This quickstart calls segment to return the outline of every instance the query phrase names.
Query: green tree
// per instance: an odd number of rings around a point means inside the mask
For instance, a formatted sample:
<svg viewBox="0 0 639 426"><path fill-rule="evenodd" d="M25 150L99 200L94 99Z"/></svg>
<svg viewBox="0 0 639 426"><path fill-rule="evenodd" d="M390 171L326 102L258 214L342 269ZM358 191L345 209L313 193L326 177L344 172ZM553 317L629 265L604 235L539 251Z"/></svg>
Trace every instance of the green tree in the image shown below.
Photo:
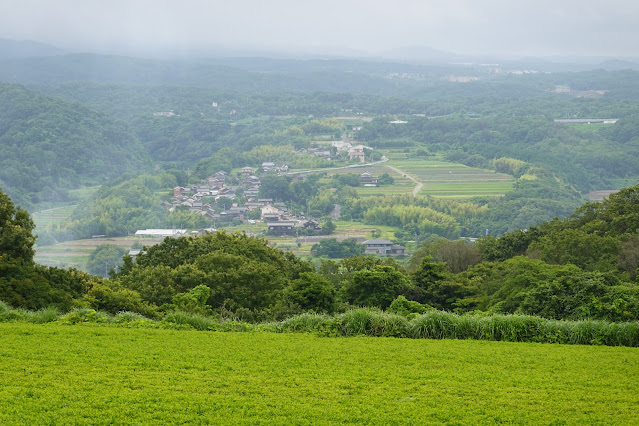
<svg viewBox="0 0 639 426"><path fill-rule="evenodd" d="M271 175L262 177L259 192L259 198L270 198L279 201L289 201L293 198L293 194L290 189L290 180L283 176L278 176Z"/></svg>
<svg viewBox="0 0 639 426"><path fill-rule="evenodd" d="M330 218L329 218L323 223L322 228L320 234L323 235L328 235L332 234L335 230L336 229L336 225L334 224Z"/></svg>
<svg viewBox="0 0 639 426"><path fill-rule="evenodd" d="M382 176L381 174L378 181L380 185L393 185L394 183L394 178L387 173L383 173Z"/></svg>
<svg viewBox="0 0 639 426"><path fill-rule="evenodd" d="M108 276L111 269L122 266L124 262L122 258L126 253L125 249L113 244L101 244L94 249L89 256L87 263L87 271L95 275L100 275L106 277Z"/></svg>
<svg viewBox="0 0 639 426"><path fill-rule="evenodd" d="M352 282L347 284L344 288L345 297L348 302L360 306L378 307L384 309L388 307L397 296L406 292L410 289L411 285L410 280L401 272L391 266L381 265L377 265L370 269L366 269L354 272L352 278Z"/></svg>
<svg viewBox="0 0 639 426"><path fill-rule="evenodd" d="M334 238L324 239L312 246L311 251L314 256L325 256L331 258L344 258L363 254L365 250L365 245L360 243L354 238L350 238L346 239L341 242Z"/></svg>
<svg viewBox="0 0 639 426"><path fill-rule="evenodd" d="M184 293L179 293L173 296L173 303L178 311L179 310L190 313L203 314L212 314L212 309L206 304L211 295L211 289L205 285L197 285L197 286Z"/></svg>
<svg viewBox="0 0 639 426"><path fill-rule="evenodd" d="M413 293L409 294L412 299L422 303L426 303L438 309L447 310L454 310L458 305L459 300L472 295L471 289L463 284L454 280L452 275L447 271L445 262L433 262L431 258L427 256L422 259L419 267L413 272L411 276L414 286Z"/></svg>
<svg viewBox="0 0 639 426"><path fill-rule="evenodd" d="M33 247L36 240L32 233L35 225L27 212L19 207L15 207L9 196L0 190L0 256L6 256L18 260L23 263L31 263L35 253Z"/></svg>
<svg viewBox="0 0 639 426"><path fill-rule="evenodd" d="M424 243L415 253L411 259L410 264L410 271L419 268L422 259L429 256L436 262L444 262L448 271L454 273L458 273L463 271L472 266L481 262L481 255L477 247L463 240L451 241L444 239Z"/></svg>
<svg viewBox="0 0 639 426"><path fill-rule="evenodd" d="M323 276L314 272L305 272L300 274L300 278L292 281L288 288L285 291L287 301L296 305L305 311L312 310L319 313L332 313L334 309L336 291L333 285Z"/></svg>

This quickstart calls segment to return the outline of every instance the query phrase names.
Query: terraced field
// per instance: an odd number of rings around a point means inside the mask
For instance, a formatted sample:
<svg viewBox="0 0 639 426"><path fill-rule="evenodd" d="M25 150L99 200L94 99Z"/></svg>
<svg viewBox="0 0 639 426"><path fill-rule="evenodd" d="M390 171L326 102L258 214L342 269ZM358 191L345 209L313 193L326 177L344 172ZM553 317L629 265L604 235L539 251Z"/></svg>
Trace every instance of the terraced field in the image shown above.
<svg viewBox="0 0 639 426"><path fill-rule="evenodd" d="M417 188L417 195L428 195L437 197L466 198L478 196L501 196L511 190L515 180L512 176L488 170L471 167L461 164L444 161L440 156L410 158L406 153L398 151L384 151L385 155L389 158L388 162L361 168L349 168L328 171L332 174L355 173L360 174L367 171L377 177L386 172L393 177L396 182L392 185L384 185L377 187L358 187L357 191L360 196L366 196L400 194L413 194ZM419 183L423 184L420 188L416 187Z"/></svg>
<svg viewBox="0 0 639 426"><path fill-rule="evenodd" d="M57 225L63 223L71 215L73 211L77 206L75 205L69 205L71 206L66 206L54 208L38 211L32 214L32 218L36 225L36 230L43 229L50 225Z"/></svg>
<svg viewBox="0 0 639 426"><path fill-rule="evenodd" d="M392 165L410 175L424 184L418 195L429 195L439 197L464 198L478 196L501 196L511 190L514 182L514 177L505 174L444 161L435 157L415 158L406 158L396 154L390 154L388 165Z"/></svg>

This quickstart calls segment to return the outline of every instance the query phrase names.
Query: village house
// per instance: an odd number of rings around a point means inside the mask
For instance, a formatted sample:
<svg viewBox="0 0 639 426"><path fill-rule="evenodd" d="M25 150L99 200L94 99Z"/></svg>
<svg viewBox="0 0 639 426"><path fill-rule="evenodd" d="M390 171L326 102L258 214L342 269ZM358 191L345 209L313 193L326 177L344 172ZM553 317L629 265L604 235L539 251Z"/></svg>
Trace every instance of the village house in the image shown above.
<svg viewBox="0 0 639 426"><path fill-rule="evenodd" d="M178 197L182 196L183 193L187 191L187 189L183 187L179 186L178 186L174 188L173 189L173 195L174 197Z"/></svg>
<svg viewBox="0 0 639 426"><path fill-rule="evenodd" d="M254 198L258 196L259 192L259 188L252 188L244 190L244 195L248 198Z"/></svg>
<svg viewBox="0 0 639 426"><path fill-rule="evenodd" d="M403 255L405 251L404 247L397 245L395 245L390 241L382 239L375 239L371 240L364 241L366 248L364 252L368 254L391 255Z"/></svg>
<svg viewBox="0 0 639 426"><path fill-rule="evenodd" d="M332 141L331 144L334 148L335 147L338 153L344 152L348 152L352 148L352 144L348 142L344 141Z"/></svg>
<svg viewBox="0 0 639 426"><path fill-rule="evenodd" d="M288 166L285 164L278 164L271 162L263 162L262 164L262 168L264 172L281 172L288 171Z"/></svg>
<svg viewBox="0 0 639 426"><path fill-rule="evenodd" d="M172 117L176 115L174 112L174 110L171 110L169 111L154 112L153 115L153 116L160 117Z"/></svg>
<svg viewBox="0 0 639 426"><path fill-rule="evenodd" d="M244 179L245 183L249 184L250 185L257 185L259 186L261 182L259 177L252 175L250 176L249 176Z"/></svg>
<svg viewBox="0 0 639 426"><path fill-rule="evenodd" d="M321 158L330 159L332 158L331 153L330 151L317 151L312 153L313 156Z"/></svg>
<svg viewBox="0 0 639 426"><path fill-rule="evenodd" d="M282 220L282 212L277 208L271 205L267 205L261 208L261 218L266 222L277 222Z"/></svg>
<svg viewBox="0 0 639 426"><path fill-rule="evenodd" d="M306 229L310 229L316 231L321 231L322 228L318 222L312 219L310 219L302 223L302 226Z"/></svg>
<svg viewBox="0 0 639 426"><path fill-rule="evenodd" d="M370 173L366 171L360 175L360 181L363 186L372 186L376 187L379 183L379 178L375 177Z"/></svg>
<svg viewBox="0 0 639 426"><path fill-rule="evenodd" d="M274 222L268 224L268 231L271 233L275 233L281 235L293 235L295 231L295 222L291 221L287 221L285 222Z"/></svg>
<svg viewBox="0 0 639 426"><path fill-rule="evenodd" d="M365 161L365 157L364 146L362 145L358 145L351 147L349 150L349 160L360 160L358 161L363 162Z"/></svg>

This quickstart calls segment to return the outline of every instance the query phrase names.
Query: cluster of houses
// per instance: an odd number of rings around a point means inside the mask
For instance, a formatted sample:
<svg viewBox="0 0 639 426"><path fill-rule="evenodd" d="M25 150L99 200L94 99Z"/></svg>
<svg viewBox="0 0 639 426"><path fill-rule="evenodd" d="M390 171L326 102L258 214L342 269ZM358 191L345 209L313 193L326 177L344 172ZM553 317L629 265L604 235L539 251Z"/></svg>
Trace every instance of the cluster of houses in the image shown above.
<svg viewBox="0 0 639 426"><path fill-rule="evenodd" d="M310 155L328 160L334 160L339 157L343 156L347 156L350 161L354 161L365 162L365 149L370 149L372 148L360 144L358 145L353 145L349 142L344 140L332 141L330 150L325 147L303 148L298 151L298 153L306 154Z"/></svg>
<svg viewBox="0 0 639 426"><path fill-rule="evenodd" d="M295 235L301 229L318 231L322 230L317 222L313 220L299 221L290 213L284 203L275 201L270 198L258 198L260 186L260 178L254 175L255 170L249 167L244 167L241 171L237 183L232 185L228 183L230 179L225 171L220 171L209 177L199 184L188 187L174 187L173 192L173 201L169 207L171 211L181 206L186 207L190 211L202 214L213 222L214 226L229 223L236 219L252 223L256 220L261 220L266 223L270 233L281 235ZM233 201L240 189L247 200L242 206ZM286 165L273 165L273 163L263 163L263 168L266 167L271 172L275 166L281 171L287 170ZM220 205L221 198L228 199L228 205L224 204Z"/></svg>

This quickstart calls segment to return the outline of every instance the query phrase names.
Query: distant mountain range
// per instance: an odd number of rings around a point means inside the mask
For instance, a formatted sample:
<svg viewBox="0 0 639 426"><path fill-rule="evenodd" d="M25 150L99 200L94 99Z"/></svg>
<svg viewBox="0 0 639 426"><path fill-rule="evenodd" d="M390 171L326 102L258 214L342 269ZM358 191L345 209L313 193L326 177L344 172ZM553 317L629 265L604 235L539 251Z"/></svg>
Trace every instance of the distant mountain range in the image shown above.
<svg viewBox="0 0 639 426"><path fill-rule="evenodd" d="M591 57L550 56L544 57L506 57L498 55L470 55L441 50L425 46L408 46L388 50L378 55L371 55L361 51L350 50L339 47L326 47L309 48L306 52L299 49L277 51L254 47L237 48L213 46L209 48L188 48L179 50L149 51L125 49L112 51L108 54L95 50L88 49L85 53L97 56L123 56L139 58L146 58L151 61L159 59L189 62L199 62L206 60L237 65L237 61L246 58L259 58L275 62L282 62L282 66L287 66L292 61L336 60L386 62L390 61L408 64L445 66L465 64L497 64L503 68L520 69L534 69L547 72L582 71L597 69L615 70L628 69L639 69L639 58ZM0 60L18 60L30 58L60 56L78 52L72 52L42 42L0 39Z"/></svg>
<svg viewBox="0 0 639 426"><path fill-rule="evenodd" d="M0 39L0 59L9 58L24 58L33 57L54 56L68 53L67 51L48 44L31 41L20 41L4 39Z"/></svg>

